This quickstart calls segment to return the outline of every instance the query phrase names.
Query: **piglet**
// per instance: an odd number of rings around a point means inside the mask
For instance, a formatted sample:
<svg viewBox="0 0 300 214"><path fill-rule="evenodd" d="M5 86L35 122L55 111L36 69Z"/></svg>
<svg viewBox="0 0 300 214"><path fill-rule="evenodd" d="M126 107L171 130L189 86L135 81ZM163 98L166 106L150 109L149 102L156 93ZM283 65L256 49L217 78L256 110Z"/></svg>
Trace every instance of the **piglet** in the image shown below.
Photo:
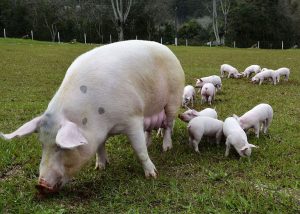
<svg viewBox="0 0 300 214"><path fill-rule="evenodd" d="M201 91L201 97L202 95L201 104L203 104L204 102L208 102L210 106L215 97L215 88L213 84L211 83L205 83L202 88Z"/></svg>
<svg viewBox="0 0 300 214"><path fill-rule="evenodd" d="M270 69L263 68L261 72L257 74L253 77L252 76L251 82L253 83L257 83L258 81L260 86L261 85L265 79L272 79L273 84L276 85L277 80L279 76L274 70Z"/></svg>
<svg viewBox="0 0 300 214"><path fill-rule="evenodd" d="M249 111L240 117L236 116L238 115L232 115L237 119L242 129L247 130L251 128L254 128L255 132L257 138L259 138L259 132L261 127L264 133L266 133L272 121L273 117L273 111L272 107L268 104L263 103L256 106Z"/></svg>
<svg viewBox="0 0 300 214"><path fill-rule="evenodd" d="M193 86L192 85L188 85L184 87L182 98L182 107L186 107L191 103L192 108L193 107L195 96L195 90Z"/></svg>
<svg viewBox="0 0 300 214"><path fill-rule="evenodd" d="M229 117L224 121L223 126L223 132L226 138L226 143L225 141L226 147L225 156L228 157L231 146L233 146L241 157L249 157L251 154L251 150L256 147L255 145L251 144L248 143L247 136L245 132L241 127L238 122L234 117Z"/></svg>
<svg viewBox="0 0 300 214"><path fill-rule="evenodd" d="M280 79L280 76L284 76L285 77L285 81L288 81L290 73L290 69L285 67L281 68L280 68L274 71L278 74L278 83Z"/></svg>
<svg viewBox="0 0 300 214"><path fill-rule="evenodd" d="M203 116L210 117L216 119L217 119L217 113L215 109L209 108L205 108L204 110L200 111L199 112L193 109L190 109L181 114L178 115L178 116L182 121L187 122L188 122L194 118L199 116Z"/></svg>
<svg viewBox="0 0 300 214"><path fill-rule="evenodd" d="M243 71L245 72L242 72L243 76L244 77L250 78L248 77L253 73L255 73L256 74L261 72L261 67L258 65L252 65L248 67Z"/></svg>
<svg viewBox="0 0 300 214"><path fill-rule="evenodd" d="M227 72L228 74L227 78L230 78L232 76L234 78L239 78L243 75L242 74L238 72L238 70L234 67L228 64L222 64L220 68L221 77L223 78L224 77L224 73Z"/></svg>
<svg viewBox="0 0 300 214"><path fill-rule="evenodd" d="M193 147L195 151L199 153L199 149L198 146L203 136L212 137L216 138L216 142L219 146L223 133L222 129L223 127L223 122L219 120L212 118L203 116L199 116L194 118L188 123L187 129L188 127L189 139L189 145Z"/></svg>
<svg viewBox="0 0 300 214"><path fill-rule="evenodd" d="M213 76L203 77L199 79L196 79L196 82L195 87L198 88L202 88L205 83L211 83L215 86L217 90L221 90L222 84L221 79L220 77L216 75L211 75Z"/></svg>

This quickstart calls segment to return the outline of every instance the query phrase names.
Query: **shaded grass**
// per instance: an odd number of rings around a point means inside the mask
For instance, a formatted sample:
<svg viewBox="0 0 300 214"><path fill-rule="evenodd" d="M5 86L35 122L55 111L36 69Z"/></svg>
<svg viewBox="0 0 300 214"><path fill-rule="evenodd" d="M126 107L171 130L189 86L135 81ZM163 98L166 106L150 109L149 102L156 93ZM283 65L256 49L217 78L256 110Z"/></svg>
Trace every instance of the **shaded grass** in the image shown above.
<svg viewBox="0 0 300 214"><path fill-rule="evenodd" d="M35 135L9 142L0 140L0 212L5 213L71 213L143 213L147 212L162 213L173 213L177 212L194 213L299 213L300 197L299 183L300 173L299 161L300 157L299 135L300 104L300 50L270 50L190 47L170 47L181 61L186 74L186 84L195 84L194 78L215 74L219 75L220 64L226 63L234 65L241 71L250 64L259 64L263 67L277 68L282 67L289 67L292 72L289 82L281 82L276 86L267 83L260 86L251 84L248 79L223 79L223 90L216 98L215 106L221 120L223 120L234 113L240 115L261 102L269 103L274 108L274 119L268 134L256 139L252 131L248 134L249 142L261 147L253 151L251 159L240 159L232 150L228 158L224 157L225 147L204 142L200 143L200 155L194 153L187 145L186 123L176 120L173 139L174 148L168 153L162 153L162 139L153 135L153 143L149 149L150 156L159 172L159 176L156 180L144 178L142 168L125 136L112 137L107 144L108 154L111 162L105 171L98 172L93 170L94 160L90 161L76 177L58 194L42 200L36 197L34 188L38 175L38 169L41 156L41 146ZM60 44L19 40L0 39L0 92L0 130L5 133L14 130L20 125L43 112L60 84L68 67L77 56L95 46ZM200 99L198 95L195 109L200 110L206 107L200 105Z"/></svg>

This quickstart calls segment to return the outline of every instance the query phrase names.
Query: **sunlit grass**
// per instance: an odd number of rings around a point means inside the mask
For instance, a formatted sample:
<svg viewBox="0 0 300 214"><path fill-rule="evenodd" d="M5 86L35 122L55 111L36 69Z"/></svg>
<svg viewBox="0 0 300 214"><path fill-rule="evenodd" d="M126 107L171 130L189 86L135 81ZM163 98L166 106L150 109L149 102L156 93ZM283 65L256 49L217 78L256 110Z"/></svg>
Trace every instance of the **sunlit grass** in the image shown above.
<svg viewBox="0 0 300 214"><path fill-rule="evenodd" d="M224 157L225 147L204 142L200 142L200 154L196 154L186 144L188 140L185 123L176 120L173 138L174 147L170 152L162 153L162 138L153 136L153 143L149 149L150 156L159 172L157 180L144 178L144 172L127 139L123 136L111 138L107 144L108 155L111 163L104 172L94 171L94 160L90 161L79 174L56 195L42 200L36 199L34 186L38 176L38 169L41 156L41 146L35 135L7 142L0 139L0 213L112 213L150 213L173 213L177 212L202 213L299 213L300 195L299 183L300 173L300 122L300 50L267 50L193 47L171 47L171 48L180 60L186 73L186 84L195 84L195 78L215 74L219 75L220 64L227 63L233 65L241 71L249 65L256 64L270 68L289 67L292 73L289 82L281 82L276 87L267 82L260 86L251 84L248 79L223 79L223 90L217 96L213 104L222 120L234 113L240 115L262 102L269 103L274 108L274 119L268 134L256 139L252 131L248 136L249 142L259 146L259 149L254 150L250 159L241 159L232 151L228 157ZM95 46L76 44L58 44L26 40L0 39L0 132L11 132L20 125L43 112L60 84L68 67L77 56ZM206 107L200 105L200 96L198 95L195 109L200 110Z"/></svg>

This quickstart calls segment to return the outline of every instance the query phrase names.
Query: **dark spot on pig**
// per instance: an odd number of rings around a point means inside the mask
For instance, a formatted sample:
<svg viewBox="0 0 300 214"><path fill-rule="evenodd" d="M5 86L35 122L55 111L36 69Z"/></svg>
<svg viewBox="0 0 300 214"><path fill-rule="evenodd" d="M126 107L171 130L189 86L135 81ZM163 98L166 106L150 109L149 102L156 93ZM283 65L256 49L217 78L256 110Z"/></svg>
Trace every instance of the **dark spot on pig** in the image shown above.
<svg viewBox="0 0 300 214"><path fill-rule="evenodd" d="M49 117L50 119L51 115L50 113L46 113L45 115L48 119Z"/></svg>
<svg viewBox="0 0 300 214"><path fill-rule="evenodd" d="M98 109L98 113L101 114L105 113L105 112L104 108L100 107Z"/></svg>
<svg viewBox="0 0 300 214"><path fill-rule="evenodd" d="M85 125L87 124L87 118L83 118L82 120L82 124Z"/></svg>
<svg viewBox="0 0 300 214"><path fill-rule="evenodd" d="M86 93L87 91L87 86L83 85L79 87L81 88L80 89L82 93Z"/></svg>

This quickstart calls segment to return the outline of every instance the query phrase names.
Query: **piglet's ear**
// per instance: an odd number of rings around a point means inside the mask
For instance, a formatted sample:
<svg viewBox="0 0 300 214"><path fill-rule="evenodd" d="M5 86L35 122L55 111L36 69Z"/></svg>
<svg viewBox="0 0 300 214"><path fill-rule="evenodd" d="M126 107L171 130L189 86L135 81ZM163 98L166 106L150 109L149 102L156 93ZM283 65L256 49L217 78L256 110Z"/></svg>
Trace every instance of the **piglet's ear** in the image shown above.
<svg viewBox="0 0 300 214"><path fill-rule="evenodd" d="M196 110L192 109L192 111L191 111L194 116L198 116L198 112Z"/></svg>
<svg viewBox="0 0 300 214"><path fill-rule="evenodd" d="M86 138L84 137L76 124L72 122L68 121L66 121L58 131L56 138L56 143L59 147L67 149L75 148L75 147L86 144L88 143Z"/></svg>
<svg viewBox="0 0 300 214"><path fill-rule="evenodd" d="M240 149L241 152L245 152L249 147L249 145L246 145Z"/></svg>
<svg viewBox="0 0 300 214"><path fill-rule="evenodd" d="M252 144L249 144L249 147L252 148L259 148L259 147Z"/></svg>
<svg viewBox="0 0 300 214"><path fill-rule="evenodd" d="M38 129L40 121L41 121L42 116L39 116L24 124L14 132L9 134L6 134L0 133L0 137L6 140L8 140L12 139L16 137L22 137L30 134L34 132Z"/></svg>

